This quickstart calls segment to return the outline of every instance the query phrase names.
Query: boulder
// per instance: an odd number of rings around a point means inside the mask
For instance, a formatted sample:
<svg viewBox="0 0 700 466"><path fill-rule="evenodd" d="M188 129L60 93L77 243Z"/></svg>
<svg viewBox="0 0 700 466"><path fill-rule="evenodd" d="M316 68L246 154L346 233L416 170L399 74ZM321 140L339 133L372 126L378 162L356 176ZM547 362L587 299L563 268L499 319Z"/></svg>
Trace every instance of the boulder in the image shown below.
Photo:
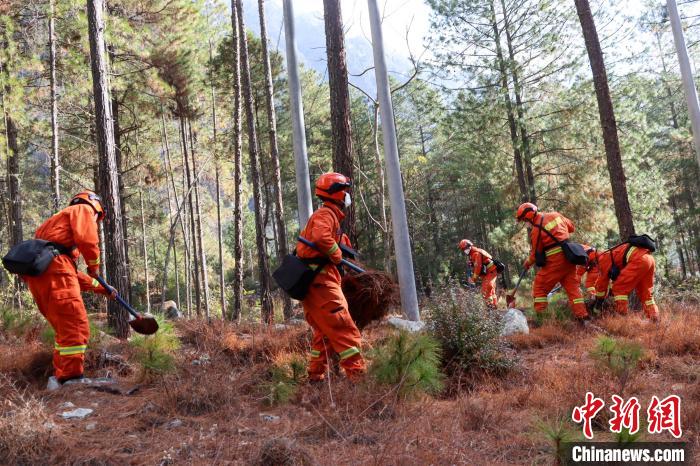
<svg viewBox="0 0 700 466"><path fill-rule="evenodd" d="M501 335L506 336L520 333L529 334L529 329L526 317L521 311L515 308L509 308L502 318L502 326Z"/></svg>
<svg viewBox="0 0 700 466"><path fill-rule="evenodd" d="M168 319L175 320L182 318L183 316L177 307L177 305L174 301L170 300L163 303L162 312L164 316Z"/></svg>
<svg viewBox="0 0 700 466"><path fill-rule="evenodd" d="M421 321L412 321L401 318L396 316L393 316L387 319L388 324L398 329L407 331L413 333L419 332L425 327L425 322Z"/></svg>
<svg viewBox="0 0 700 466"><path fill-rule="evenodd" d="M82 419L90 415L94 410L87 408L77 408L73 410L61 413L61 417L66 420L71 419Z"/></svg>

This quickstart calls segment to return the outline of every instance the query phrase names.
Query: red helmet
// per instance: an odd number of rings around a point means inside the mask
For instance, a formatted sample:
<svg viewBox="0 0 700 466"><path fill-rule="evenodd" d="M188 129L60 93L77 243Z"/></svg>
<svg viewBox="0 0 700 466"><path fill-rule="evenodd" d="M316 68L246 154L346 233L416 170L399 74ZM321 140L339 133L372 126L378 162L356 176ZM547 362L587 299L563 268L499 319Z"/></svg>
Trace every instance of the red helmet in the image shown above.
<svg viewBox="0 0 700 466"><path fill-rule="evenodd" d="M325 199L330 199L336 201L343 202L345 197L345 191L352 186L351 180L347 177L339 173L332 172L323 174L316 180L315 191L316 196Z"/></svg>
<svg viewBox="0 0 700 466"><path fill-rule="evenodd" d="M462 239L459 243L458 247L463 251L473 246L473 244L470 240L464 239Z"/></svg>
<svg viewBox="0 0 700 466"><path fill-rule="evenodd" d="M517 210L516 217L518 221L528 220L532 220L538 211L538 209L536 205L532 203L527 202L520 205Z"/></svg>
<svg viewBox="0 0 700 466"><path fill-rule="evenodd" d="M86 204L90 205L95 211L98 215L98 220L100 221L104 219L105 215L105 211L102 202L101 198L94 191L86 190L75 195L70 202L69 205Z"/></svg>

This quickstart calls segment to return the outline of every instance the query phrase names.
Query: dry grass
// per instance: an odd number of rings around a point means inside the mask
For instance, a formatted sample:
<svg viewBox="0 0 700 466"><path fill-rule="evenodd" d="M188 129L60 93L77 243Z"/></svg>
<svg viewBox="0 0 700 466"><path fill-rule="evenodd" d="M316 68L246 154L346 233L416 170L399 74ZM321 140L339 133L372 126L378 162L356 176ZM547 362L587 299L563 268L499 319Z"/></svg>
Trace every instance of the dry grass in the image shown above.
<svg viewBox="0 0 700 466"><path fill-rule="evenodd" d="M21 390L7 375L0 375L0 395L3 401L0 405L0 456L4 464L28 465L35 464L47 464L55 460L67 446L60 429L52 423L46 409L45 403L26 390Z"/></svg>
<svg viewBox="0 0 700 466"><path fill-rule="evenodd" d="M270 364L308 354L309 332L305 325L274 329L248 324L240 325L183 321L176 326L183 345L177 357L177 373L143 385L132 395L111 394L74 386L49 394L40 390L39 381L45 382L48 348L36 343L24 345L19 356L15 344L0 343L0 396L4 400L0 414L0 459L9 464L178 464L208 465L231 464L366 464L370 465L477 464L552 464L551 440L537 427L537 419L564 419L566 427L580 433L580 428L569 421L572 407L581 404L586 390L609 401L617 384L603 373L589 355L599 332L550 322L528 335L509 338L521 361L519 369L505 376L463 374L466 381L449 397L425 397L409 402L397 402L394 388L378 386L368 381L355 385L332 374L329 382L318 385L301 384L296 395L283 405L270 407L258 388L267 378ZM640 365L640 375L628 385L627 393L638 397L644 407L652 395L679 394L683 400L684 439L697 449L700 427L700 356L690 327L700 326L695 308L686 306L662 306L664 321L657 328L636 315L606 317L598 323L607 333L641 343L649 353ZM83 421L64 421L54 415L65 400L82 407L94 404L95 413ZM363 334L369 346L387 335L387 328L371 326ZM604 439L608 414L605 409L596 421L596 439ZM124 393L134 387L135 375L121 374L119 389ZM116 345L108 349L129 361L128 345ZM109 370L109 365L100 366L98 352L88 371ZM47 419L57 425L48 432L43 426ZM95 430L86 430L87 423L96 423ZM64 443L70 431L70 448ZM670 440L665 435L649 439Z"/></svg>

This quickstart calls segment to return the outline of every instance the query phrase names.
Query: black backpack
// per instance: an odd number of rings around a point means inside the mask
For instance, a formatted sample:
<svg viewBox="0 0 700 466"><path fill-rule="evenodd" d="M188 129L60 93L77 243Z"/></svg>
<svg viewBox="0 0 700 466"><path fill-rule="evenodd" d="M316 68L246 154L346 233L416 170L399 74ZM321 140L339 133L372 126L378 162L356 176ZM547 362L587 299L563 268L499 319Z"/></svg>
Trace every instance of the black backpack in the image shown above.
<svg viewBox="0 0 700 466"><path fill-rule="evenodd" d="M38 239L32 239L21 242L10 249L10 250L2 259L3 266L11 273L15 274L33 276L39 276L47 269L55 257L61 254L69 254L73 249L44 240Z"/></svg>

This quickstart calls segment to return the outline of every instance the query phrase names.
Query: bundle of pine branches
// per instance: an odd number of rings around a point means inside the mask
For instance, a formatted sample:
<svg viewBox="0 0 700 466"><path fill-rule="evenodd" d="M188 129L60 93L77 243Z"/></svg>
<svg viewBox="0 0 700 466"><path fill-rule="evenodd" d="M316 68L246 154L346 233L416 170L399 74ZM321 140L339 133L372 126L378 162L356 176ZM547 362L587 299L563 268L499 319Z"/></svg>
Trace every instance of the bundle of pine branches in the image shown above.
<svg viewBox="0 0 700 466"><path fill-rule="evenodd" d="M349 311L357 327L361 330L372 322L380 320L388 314L391 309L400 305L399 287L390 274L380 271L368 270L363 273L351 273L344 276L342 282L342 289L348 303Z"/></svg>

